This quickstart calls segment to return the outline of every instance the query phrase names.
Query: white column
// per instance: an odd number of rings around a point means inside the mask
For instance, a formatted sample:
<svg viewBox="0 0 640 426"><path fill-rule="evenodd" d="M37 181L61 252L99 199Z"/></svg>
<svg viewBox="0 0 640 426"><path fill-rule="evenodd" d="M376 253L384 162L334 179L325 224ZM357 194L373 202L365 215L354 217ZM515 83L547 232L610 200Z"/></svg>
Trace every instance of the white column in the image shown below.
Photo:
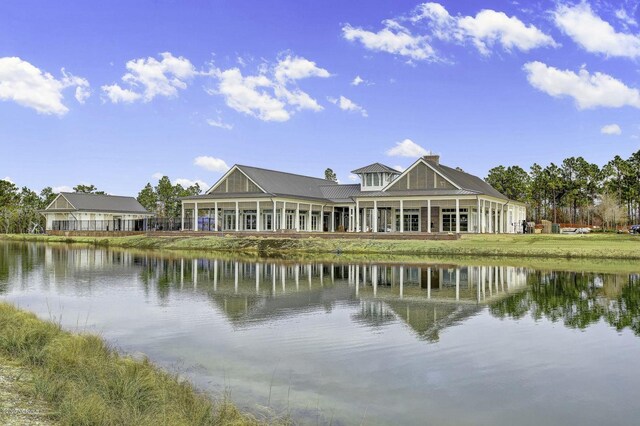
<svg viewBox="0 0 640 426"><path fill-rule="evenodd" d="M281 229L285 230L286 228L286 203L284 200L281 212Z"/></svg>
<svg viewBox="0 0 640 426"><path fill-rule="evenodd" d="M399 219L400 227L400 231L401 233L404 232L404 215L403 200L400 200L400 221Z"/></svg>
<svg viewBox="0 0 640 426"><path fill-rule="evenodd" d="M271 224L272 228L271 231L275 232L276 230L276 226L277 214L276 210L277 204L275 200L273 200L273 204L272 219Z"/></svg>
<svg viewBox="0 0 640 426"><path fill-rule="evenodd" d="M330 230L331 232L335 232L335 208L336 207L332 206L331 211ZM349 226L351 227L351 219L349 222ZM351 212L351 209L350 210Z"/></svg>
<svg viewBox="0 0 640 426"><path fill-rule="evenodd" d="M198 230L198 203L196 202L194 202L194 209L193 226L193 230L196 231Z"/></svg>
<svg viewBox="0 0 640 426"><path fill-rule="evenodd" d="M260 205L260 201L256 201L256 231L259 232L261 231L261 222Z"/></svg>
<svg viewBox="0 0 640 426"><path fill-rule="evenodd" d="M239 231L239 225L240 221L239 214L239 204L236 200L235 205L236 214L235 219L235 231Z"/></svg>
<svg viewBox="0 0 640 426"><path fill-rule="evenodd" d="M306 224L307 231L311 231L312 227L311 228L312 214L312 209L313 205L311 204L309 204L308 216L308 220Z"/></svg>
<svg viewBox="0 0 640 426"><path fill-rule="evenodd" d="M367 228L367 208L365 207L363 207L363 211L362 228L362 232L366 232Z"/></svg>
<svg viewBox="0 0 640 426"><path fill-rule="evenodd" d="M494 212L494 233L498 233L499 232L498 225L498 203L495 203Z"/></svg>
<svg viewBox="0 0 640 426"><path fill-rule="evenodd" d="M217 200L214 204L214 227L215 231L218 231L219 229L218 216L218 205Z"/></svg>
<svg viewBox="0 0 640 426"><path fill-rule="evenodd" d="M295 225L294 229L297 231L300 231L300 205L301 204L297 203L295 213Z"/></svg>
<svg viewBox="0 0 640 426"><path fill-rule="evenodd" d="M378 215L377 204L377 200L374 200L373 214L372 221L372 226L373 232L377 232L378 230Z"/></svg>
<svg viewBox="0 0 640 426"><path fill-rule="evenodd" d="M481 209L482 211L480 221L480 231L481 233L485 233L485 224L486 222L485 217L485 213L486 205L485 200L481 200Z"/></svg>
<svg viewBox="0 0 640 426"><path fill-rule="evenodd" d="M404 267L402 266L400 266L399 271L400 277L399 275L400 295L401 300L403 297L403 293L404 275Z"/></svg>
<svg viewBox="0 0 640 426"><path fill-rule="evenodd" d="M184 231L184 202L181 202L181 231ZM48 225L47 229L51 228ZM47 219L48 221L48 216Z"/></svg>
<svg viewBox="0 0 640 426"><path fill-rule="evenodd" d="M355 219L355 227L354 231L356 231L357 232L360 227L359 208L359 201L356 200Z"/></svg>
<svg viewBox="0 0 640 426"><path fill-rule="evenodd" d="M476 228L476 233L481 233L481 205L480 198L477 199L477 203L476 212L477 212L476 217L476 224L477 230Z"/></svg>
<svg viewBox="0 0 640 426"><path fill-rule="evenodd" d="M456 300L459 300L460 294L460 269L458 266L456 269L455 281L456 287Z"/></svg>
<svg viewBox="0 0 640 426"><path fill-rule="evenodd" d="M456 217L456 233L459 234L460 232L460 219L459 204L459 200L457 197L455 201Z"/></svg>
<svg viewBox="0 0 640 426"><path fill-rule="evenodd" d="M431 213L431 201L429 198L427 201L427 232L430 233L432 232L431 227L431 220L432 222Z"/></svg>
<svg viewBox="0 0 640 426"><path fill-rule="evenodd" d="M431 277L432 271L430 267L428 267L427 270L427 299L431 299Z"/></svg>

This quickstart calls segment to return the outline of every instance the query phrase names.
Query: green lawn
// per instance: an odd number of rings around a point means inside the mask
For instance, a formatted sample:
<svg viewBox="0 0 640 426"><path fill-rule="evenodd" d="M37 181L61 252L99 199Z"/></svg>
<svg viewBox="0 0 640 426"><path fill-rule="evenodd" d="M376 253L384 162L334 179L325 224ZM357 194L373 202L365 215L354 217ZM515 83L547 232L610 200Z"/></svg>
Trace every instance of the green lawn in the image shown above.
<svg viewBox="0 0 640 426"><path fill-rule="evenodd" d="M640 259L640 236L608 234L568 235L504 235L475 234L464 235L458 240L442 241L422 240L367 240L310 238L300 239L281 237L222 237L214 236L190 237L177 235L169 237L140 236L118 237L57 237L22 235L11 235L0 237L9 240L78 243L85 243L100 246L146 249L206 251L267 256L336 254L349 255L359 255L470 256L511 256L535 258L594 259Z"/></svg>

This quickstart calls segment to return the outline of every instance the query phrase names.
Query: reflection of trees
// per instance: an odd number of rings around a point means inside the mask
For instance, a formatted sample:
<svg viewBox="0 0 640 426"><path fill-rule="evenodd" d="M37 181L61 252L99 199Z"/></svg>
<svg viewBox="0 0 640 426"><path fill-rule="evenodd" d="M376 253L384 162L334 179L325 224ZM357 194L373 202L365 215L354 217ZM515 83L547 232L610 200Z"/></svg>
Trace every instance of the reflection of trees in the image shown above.
<svg viewBox="0 0 640 426"><path fill-rule="evenodd" d="M44 246L40 244L27 244L8 242L3 242L0 246L0 294L7 292L9 279L14 276L19 274L24 277L43 261Z"/></svg>
<svg viewBox="0 0 640 426"><path fill-rule="evenodd" d="M546 318L554 322L562 320L567 327L582 329L603 320L620 331L628 327L640 336L640 276L634 275L626 276L563 272L544 272L538 271L528 275L529 284L528 289L491 304L490 311L494 316L501 318L510 317L518 320L528 314L537 320Z"/></svg>

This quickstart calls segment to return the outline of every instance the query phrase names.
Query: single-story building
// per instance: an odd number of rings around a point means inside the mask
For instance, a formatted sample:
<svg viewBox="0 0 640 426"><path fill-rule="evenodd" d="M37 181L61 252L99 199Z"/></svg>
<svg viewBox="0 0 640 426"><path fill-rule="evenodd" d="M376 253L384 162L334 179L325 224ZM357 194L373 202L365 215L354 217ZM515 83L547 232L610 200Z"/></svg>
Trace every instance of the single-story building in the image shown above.
<svg viewBox="0 0 640 426"><path fill-rule="evenodd" d="M509 199L480 178L441 164L437 155L422 156L403 172L376 162L351 172L360 178L360 184L342 184L324 179L241 165L235 165L203 195L182 198L182 230L253 231L258 232L284 230L314 232L382 232L467 233L522 233L522 223L526 216L525 205Z"/></svg>
<svg viewBox="0 0 640 426"><path fill-rule="evenodd" d="M147 220L155 215L150 213L133 197L107 195L87 193L75 193L61 192L45 209L40 211L46 218L46 231L143 231L147 229Z"/></svg>

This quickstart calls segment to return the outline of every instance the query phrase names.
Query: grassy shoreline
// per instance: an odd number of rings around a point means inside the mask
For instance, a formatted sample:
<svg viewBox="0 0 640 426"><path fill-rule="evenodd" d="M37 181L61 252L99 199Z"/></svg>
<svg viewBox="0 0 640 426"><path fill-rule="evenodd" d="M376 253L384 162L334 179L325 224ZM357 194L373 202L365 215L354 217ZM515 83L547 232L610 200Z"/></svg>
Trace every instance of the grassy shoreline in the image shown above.
<svg viewBox="0 0 640 426"><path fill-rule="evenodd" d="M38 319L35 315L21 310L9 304L0 302L0 358L25 367L33 378L22 390L27 398L44 401L52 410L50 418L53 422L63 425L213 425L250 425L261 424L257 420L241 412L228 401L214 401L207 396L197 391L187 382L156 367L146 359L138 360L119 354L98 337L90 334L75 334L62 330L60 325Z"/></svg>
<svg viewBox="0 0 640 426"><path fill-rule="evenodd" d="M173 236L83 237L63 237L20 234L20 235L0 235L0 240L91 244L95 246L163 250L207 251L268 257L299 256L318 256L330 254L352 255L399 256L451 256L516 257L539 258L640 260L640 236L594 234L588 235L507 235L475 234L463 235L460 239L448 241L418 240L360 240L309 238L303 239L280 237L256 237L182 236L178 234Z"/></svg>

